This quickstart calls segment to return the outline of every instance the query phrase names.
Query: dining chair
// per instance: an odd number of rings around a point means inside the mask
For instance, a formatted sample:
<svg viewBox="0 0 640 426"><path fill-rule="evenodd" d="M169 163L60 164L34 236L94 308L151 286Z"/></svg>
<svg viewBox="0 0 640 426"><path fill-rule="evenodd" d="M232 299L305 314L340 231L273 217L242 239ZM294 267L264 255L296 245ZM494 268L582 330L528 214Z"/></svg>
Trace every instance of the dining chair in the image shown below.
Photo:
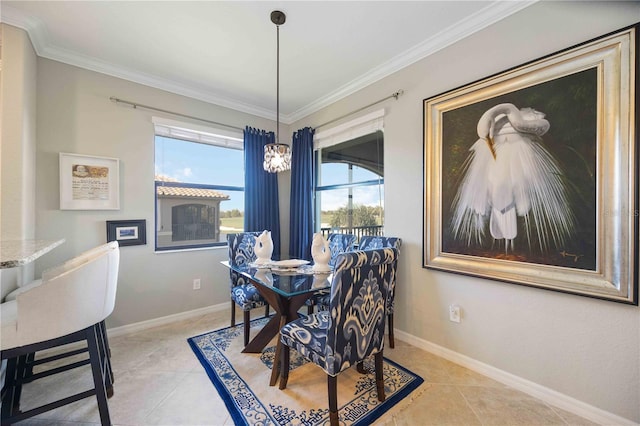
<svg viewBox="0 0 640 426"><path fill-rule="evenodd" d="M348 234L330 233L327 238L331 252L331 259L329 262L330 266L334 267L339 254L350 251L353 249L356 240L356 236L352 234Z"/></svg>
<svg viewBox="0 0 640 426"><path fill-rule="evenodd" d="M356 235L350 234L330 233L327 238L327 239L331 253L331 258L329 261L329 266L334 268L337 257L339 254L353 250L356 239ZM326 293L320 293L313 296L306 301L307 309L307 313L309 314L313 313L315 306L319 306L321 310L328 305L329 295Z"/></svg>
<svg viewBox="0 0 640 426"><path fill-rule="evenodd" d="M114 310L120 256L118 242L107 243L108 248L77 262L68 262L44 275L41 284L17 295L16 299L3 303L0 307L1 321L0 358L7 361L2 397L1 419L3 424L11 424L91 396L96 396L101 425L111 425L107 400L107 388L112 385L110 366L107 353L106 330L102 328L104 321ZM20 405L23 384L89 364L91 367L94 388L21 412ZM31 354L86 340L87 349L79 349L76 353L88 352L88 358L26 376L27 366L27 357ZM59 356L51 355L48 360L58 360L69 355L65 352Z"/></svg>
<svg viewBox="0 0 640 426"><path fill-rule="evenodd" d="M280 389L285 389L288 383L290 348L295 349L300 355L322 368L327 375L330 424L334 426L339 424L337 397L337 377L339 373L373 355L374 359L377 395L378 401L384 401L383 357L386 302L393 289L398 251L393 248L350 252L341 254L337 257L332 282L329 310L302 317L287 324L281 328L280 337L282 345Z"/></svg>
<svg viewBox="0 0 640 426"><path fill-rule="evenodd" d="M359 244L359 250L365 250L378 249L387 247L391 247L397 249L399 253L402 242L401 238L395 237L373 236L361 236ZM394 291L390 295L387 301L388 332L389 344L390 348L395 348L394 329L394 312L395 282L393 286Z"/></svg>
<svg viewBox="0 0 640 426"><path fill-rule="evenodd" d="M244 346L248 345L250 333L250 310L265 306L265 317L269 316L269 306L267 302L259 293L253 284L243 275L230 269L231 322L231 327L235 326L236 303L243 310L244 332ZM256 238L261 232L242 232L244 233L227 234L229 264L233 265L237 265L241 266L253 262L257 259L254 249Z"/></svg>

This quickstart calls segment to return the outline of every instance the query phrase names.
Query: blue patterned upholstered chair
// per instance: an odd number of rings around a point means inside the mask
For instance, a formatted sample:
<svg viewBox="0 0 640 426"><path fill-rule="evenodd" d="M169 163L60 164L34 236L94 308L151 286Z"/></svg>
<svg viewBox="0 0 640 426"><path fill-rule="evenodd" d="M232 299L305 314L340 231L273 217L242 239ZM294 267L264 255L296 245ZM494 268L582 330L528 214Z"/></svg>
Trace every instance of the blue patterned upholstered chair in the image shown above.
<svg viewBox="0 0 640 426"><path fill-rule="evenodd" d="M375 359L375 374L378 400L384 402L383 357L386 302L393 289L395 278L398 251L394 247L375 250L343 253L337 257L332 283L329 310L302 317L287 324L279 331L282 344L280 389L285 389L288 381L290 348L294 348L298 353L324 370L328 378L328 388L329 408L331 425L338 425L337 384L337 374L373 355Z"/></svg>
<svg viewBox="0 0 640 426"><path fill-rule="evenodd" d="M327 238L331 252L331 258L329 262L330 266L334 267L336 262L337 256L342 253L352 251L356 240L356 236L352 234L344 234L330 233Z"/></svg>
<svg viewBox="0 0 640 426"><path fill-rule="evenodd" d="M373 236L362 236L360 240L359 247L360 250L365 250L378 249L388 247L396 248L399 252L402 243L402 239L395 237ZM393 292L390 296L387 301L388 334L389 338L389 346L393 349L395 345L394 338L394 299L395 293ZM395 290L395 282L393 287Z"/></svg>
<svg viewBox="0 0 640 426"><path fill-rule="evenodd" d="M333 268L335 265L336 259L339 254L353 250L354 245L356 238L356 236L352 234L346 234L330 233L327 238L327 239L331 253L331 258L328 264ZM314 306L318 305L325 309L328 304L329 296L328 294L319 294L312 297L308 300L306 302L308 314L314 313Z"/></svg>
<svg viewBox="0 0 640 426"><path fill-rule="evenodd" d="M244 318L244 343L245 347L249 343L250 320L250 311L256 308L265 306L265 316L269 315L269 306L265 299L261 296L253 284L244 276L230 269L231 301L231 326L235 326L235 308L236 304L243 310ZM261 232L243 232L245 233L229 234L227 235L229 263L233 265L242 265L247 264L256 260L256 256L254 252L254 247L256 238Z"/></svg>

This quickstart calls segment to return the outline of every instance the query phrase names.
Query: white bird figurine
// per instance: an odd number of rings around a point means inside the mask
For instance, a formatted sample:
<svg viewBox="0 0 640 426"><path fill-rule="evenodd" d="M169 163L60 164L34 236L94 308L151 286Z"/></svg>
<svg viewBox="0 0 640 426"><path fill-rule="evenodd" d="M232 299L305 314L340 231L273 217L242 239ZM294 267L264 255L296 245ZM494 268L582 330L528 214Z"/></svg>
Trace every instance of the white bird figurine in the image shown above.
<svg viewBox="0 0 640 426"><path fill-rule="evenodd" d="M257 238L254 247L254 252L257 257L255 264L260 265L271 263L271 258L273 251L273 242L271 236L271 232L264 230Z"/></svg>
<svg viewBox="0 0 640 426"><path fill-rule="evenodd" d="M311 254L314 261L314 264L312 268L314 271L323 272L330 271L331 269L329 265L329 262L331 258L331 252L328 241L323 237L322 233L315 233L312 240L311 249Z"/></svg>

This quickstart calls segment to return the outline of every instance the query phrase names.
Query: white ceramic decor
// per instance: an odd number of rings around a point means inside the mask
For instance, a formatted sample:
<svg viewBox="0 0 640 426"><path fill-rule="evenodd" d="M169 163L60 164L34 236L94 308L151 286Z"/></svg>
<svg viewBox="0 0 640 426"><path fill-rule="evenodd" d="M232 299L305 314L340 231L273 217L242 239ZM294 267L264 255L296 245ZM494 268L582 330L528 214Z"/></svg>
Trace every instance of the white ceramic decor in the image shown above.
<svg viewBox="0 0 640 426"><path fill-rule="evenodd" d="M256 242L254 246L254 252L257 257L254 263L260 265L263 264L267 264L271 262L271 258L273 251L273 243L270 231L265 230L256 238Z"/></svg>
<svg viewBox="0 0 640 426"><path fill-rule="evenodd" d="M328 241L325 239L321 233L315 233L312 240L311 251L312 257L314 261L313 270L321 272L330 271L331 269L329 265L329 262L331 258L331 252Z"/></svg>

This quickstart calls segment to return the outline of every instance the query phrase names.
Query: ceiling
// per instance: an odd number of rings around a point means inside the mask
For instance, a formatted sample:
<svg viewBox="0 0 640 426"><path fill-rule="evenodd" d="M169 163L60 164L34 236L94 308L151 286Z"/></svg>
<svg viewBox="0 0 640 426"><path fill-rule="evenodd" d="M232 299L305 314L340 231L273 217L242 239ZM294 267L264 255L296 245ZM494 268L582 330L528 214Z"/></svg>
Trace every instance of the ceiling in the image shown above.
<svg viewBox="0 0 640 426"><path fill-rule="evenodd" d="M3 0L1 6L2 22L26 29L39 56L92 70L270 119L276 119L276 26L270 20L271 10L282 10L288 18L280 28L280 121L291 123L514 13L530 5L535 1L17 1Z"/></svg>

